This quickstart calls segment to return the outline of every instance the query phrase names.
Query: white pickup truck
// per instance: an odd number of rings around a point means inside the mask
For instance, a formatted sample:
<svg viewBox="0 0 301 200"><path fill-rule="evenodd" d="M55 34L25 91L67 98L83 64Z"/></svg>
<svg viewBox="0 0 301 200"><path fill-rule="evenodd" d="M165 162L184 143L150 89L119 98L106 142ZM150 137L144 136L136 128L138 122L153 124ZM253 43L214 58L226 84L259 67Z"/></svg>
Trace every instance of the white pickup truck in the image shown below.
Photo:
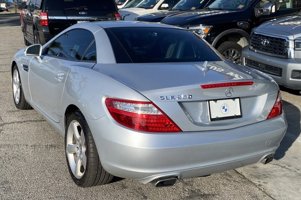
<svg viewBox="0 0 301 200"><path fill-rule="evenodd" d="M285 17L270 21L263 24L254 29L252 34L251 34L249 46L244 49L242 53L242 63L246 66L257 69L270 75L278 84L291 89L301 91L301 12L300 14Z"/></svg>

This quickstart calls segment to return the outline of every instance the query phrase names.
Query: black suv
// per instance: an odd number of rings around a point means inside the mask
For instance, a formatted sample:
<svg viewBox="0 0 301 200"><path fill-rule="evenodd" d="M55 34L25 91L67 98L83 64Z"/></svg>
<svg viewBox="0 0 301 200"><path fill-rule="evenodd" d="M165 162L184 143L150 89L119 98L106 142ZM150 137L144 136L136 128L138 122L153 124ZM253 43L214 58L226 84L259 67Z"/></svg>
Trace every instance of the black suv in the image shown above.
<svg viewBox="0 0 301 200"><path fill-rule="evenodd" d="M36 43L44 44L54 36L66 28L74 24L86 21L109 20L119 20L120 16L117 11L117 7L114 0L28 0L25 8L21 11L20 16L22 32L23 32L25 45Z"/></svg>
<svg viewBox="0 0 301 200"><path fill-rule="evenodd" d="M251 29L265 21L281 16L289 15L298 12L301 7L301 0L215 0L204 9L191 12L182 13L177 15L166 16L161 22L186 28L198 34L212 44L224 57L237 63L241 63L241 52L242 48L248 45L249 34L251 33Z"/></svg>

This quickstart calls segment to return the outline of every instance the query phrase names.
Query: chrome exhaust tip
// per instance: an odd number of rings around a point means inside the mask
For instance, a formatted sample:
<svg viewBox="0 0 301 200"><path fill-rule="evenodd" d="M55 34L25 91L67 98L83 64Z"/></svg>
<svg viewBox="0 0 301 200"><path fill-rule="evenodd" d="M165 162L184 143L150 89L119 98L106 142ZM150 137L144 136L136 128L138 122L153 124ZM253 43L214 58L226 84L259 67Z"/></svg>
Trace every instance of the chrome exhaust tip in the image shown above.
<svg viewBox="0 0 301 200"><path fill-rule="evenodd" d="M274 154L270 154L266 156L261 160L261 163L266 164L270 163L274 158Z"/></svg>
<svg viewBox="0 0 301 200"><path fill-rule="evenodd" d="M178 179L178 177L171 176L173 177L167 177L159 178L153 181L153 182L156 188L157 187L166 187L173 186L176 182Z"/></svg>

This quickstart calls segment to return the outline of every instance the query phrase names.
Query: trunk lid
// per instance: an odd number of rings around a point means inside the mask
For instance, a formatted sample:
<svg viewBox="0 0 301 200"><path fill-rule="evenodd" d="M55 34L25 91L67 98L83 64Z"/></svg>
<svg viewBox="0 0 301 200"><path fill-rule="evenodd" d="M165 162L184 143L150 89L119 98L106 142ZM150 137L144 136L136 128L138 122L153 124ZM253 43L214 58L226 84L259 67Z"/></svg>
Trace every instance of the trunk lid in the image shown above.
<svg viewBox="0 0 301 200"><path fill-rule="evenodd" d="M124 84L140 93L153 102L161 109L184 131L219 130L233 128L254 123L265 120L274 104L278 93L278 86L272 80L267 78L254 70L225 62L221 61L217 62L191 63L180 64L176 63L162 64L134 64L96 65L94 69ZM230 104L230 109L234 108L239 110L239 112L232 113L229 118L213 118L216 111L218 112L224 104ZM203 89L202 85L209 84L218 83L225 84L221 87ZM232 85L238 82L250 82L253 84L238 86ZM235 102L235 107L231 101ZM212 110L216 110L214 114ZM238 116L240 112L241 116ZM231 115L236 114L236 116Z"/></svg>

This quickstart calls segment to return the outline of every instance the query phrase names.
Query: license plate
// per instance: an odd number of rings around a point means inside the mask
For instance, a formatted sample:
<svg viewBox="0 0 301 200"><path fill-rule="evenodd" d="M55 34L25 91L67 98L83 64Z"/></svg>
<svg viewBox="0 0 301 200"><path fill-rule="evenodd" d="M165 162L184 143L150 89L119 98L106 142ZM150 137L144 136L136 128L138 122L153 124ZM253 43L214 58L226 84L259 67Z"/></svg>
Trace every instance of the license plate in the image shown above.
<svg viewBox="0 0 301 200"><path fill-rule="evenodd" d="M212 121L227 119L234 118L238 118L242 116L241 111L240 100L239 98L235 98L233 99L227 99L213 100L209 101L209 110L211 122Z"/></svg>

